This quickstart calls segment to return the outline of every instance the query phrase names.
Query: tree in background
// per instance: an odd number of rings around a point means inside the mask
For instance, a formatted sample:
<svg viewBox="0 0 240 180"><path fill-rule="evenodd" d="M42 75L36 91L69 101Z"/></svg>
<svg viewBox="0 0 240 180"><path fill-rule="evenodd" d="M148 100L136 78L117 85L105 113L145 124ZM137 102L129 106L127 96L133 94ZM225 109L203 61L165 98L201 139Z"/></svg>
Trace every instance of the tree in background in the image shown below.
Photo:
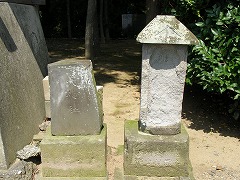
<svg viewBox="0 0 240 180"><path fill-rule="evenodd" d="M187 75L187 84L198 84L208 91L213 93L226 94L234 100L233 104L229 111L237 120L240 116L240 54L240 42L239 38L240 34L239 30L240 24L240 0L149 0L123 0L119 1L111 0L102 0L98 7L101 18L95 18L95 20L100 20L101 34L102 40L104 38L109 39L109 35L113 38L117 38L122 37L121 18L121 14L146 14L148 22L157 15L174 15L194 33L200 39L200 44L189 51L190 53ZM86 47L89 51L86 51L86 57L91 57L92 46L98 44L98 30L96 30L98 26L97 21L90 20L94 15L88 15L86 24L87 4L87 0L80 0L76 1L71 1L70 13L71 11L72 36L83 38L86 34ZM41 6L43 27L46 37L67 37L68 33L66 1L58 0L46 1L47 6ZM88 13L96 13L98 10L88 7ZM97 0L89 0L88 3L91 1ZM94 24L96 28L93 28Z"/></svg>
<svg viewBox="0 0 240 180"><path fill-rule="evenodd" d="M110 40L109 30L109 26L108 9L108 0L100 0L100 1L99 5L100 3L99 18L99 23L100 31L101 43L105 43L105 42Z"/></svg>
<svg viewBox="0 0 240 180"><path fill-rule="evenodd" d="M97 1L95 0L88 0L88 6L86 22L85 40L85 57L88 59L94 60L93 59L96 54L96 47L98 43L98 27L97 29L98 24L97 19L98 21L97 14Z"/></svg>
<svg viewBox="0 0 240 180"><path fill-rule="evenodd" d="M110 39L109 29L109 25L108 10L108 0L104 0L104 23L105 37L106 41L109 41Z"/></svg>
<svg viewBox="0 0 240 180"><path fill-rule="evenodd" d="M104 0L100 0L100 11L99 20L100 24L99 22L100 26L100 29L101 43L105 43L105 38L104 31L103 20L104 6Z"/></svg>
<svg viewBox="0 0 240 180"><path fill-rule="evenodd" d="M74 37L79 38L83 38L85 35L86 16L87 12L87 1L85 0L79 0L75 1L68 0L49 0L51 1L46 1L46 5L44 6L40 6L40 14L43 30L46 38L58 38L69 37L70 27L71 29L71 36ZM68 8L68 1L69 1L69 11Z"/></svg>
<svg viewBox="0 0 240 180"><path fill-rule="evenodd" d="M159 1L160 0L146 0L146 24L147 24L159 14L160 9L159 4L160 6Z"/></svg>
<svg viewBox="0 0 240 180"><path fill-rule="evenodd" d="M70 6L70 0L66 0L67 2L67 19L68 33L68 38L72 38L71 25L71 16L70 11L71 13Z"/></svg>

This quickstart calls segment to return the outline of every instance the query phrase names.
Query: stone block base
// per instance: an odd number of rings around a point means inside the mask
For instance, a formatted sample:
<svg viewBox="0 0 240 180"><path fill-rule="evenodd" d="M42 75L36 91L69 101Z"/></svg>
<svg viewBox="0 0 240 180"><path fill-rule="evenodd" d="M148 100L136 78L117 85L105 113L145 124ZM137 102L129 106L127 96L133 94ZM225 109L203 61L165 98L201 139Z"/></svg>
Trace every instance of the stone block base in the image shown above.
<svg viewBox="0 0 240 180"><path fill-rule="evenodd" d="M40 145L41 150L42 166L42 174L43 178L52 179L56 178L57 179L65 178L70 179L70 177L79 179L84 178L105 177L107 176L106 169L106 124L102 130L100 135L73 136L52 136L51 133L50 126L47 130L46 135L43 139Z"/></svg>
<svg viewBox="0 0 240 180"><path fill-rule="evenodd" d="M125 179L138 179L142 176L151 177L166 179L172 178L181 179L190 179L191 173L191 165L189 159L189 140L188 135L186 131L182 125L181 134L173 135L152 135L144 133L138 131L138 121L127 121L125 124L125 144L124 165L124 169Z"/></svg>

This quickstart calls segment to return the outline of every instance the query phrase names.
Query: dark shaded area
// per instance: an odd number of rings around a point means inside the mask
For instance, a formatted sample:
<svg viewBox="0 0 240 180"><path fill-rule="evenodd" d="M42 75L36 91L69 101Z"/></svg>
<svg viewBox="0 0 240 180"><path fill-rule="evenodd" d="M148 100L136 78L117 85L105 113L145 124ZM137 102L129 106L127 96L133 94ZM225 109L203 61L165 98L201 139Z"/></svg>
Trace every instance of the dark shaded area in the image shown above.
<svg viewBox="0 0 240 180"><path fill-rule="evenodd" d="M46 5L44 6L40 6L40 14L44 33L46 38L66 37L68 36L67 17L67 1L51 0L50 1L46 1ZM85 29L87 10L87 2L89 1L83 0L78 0L76 1L70 1L70 11L71 23L72 36L74 37L83 38L85 34Z"/></svg>
<svg viewBox="0 0 240 180"><path fill-rule="evenodd" d="M17 50L17 47L7 28L4 23L1 17L0 18L0 37L8 51L11 52L13 52Z"/></svg>
<svg viewBox="0 0 240 180"><path fill-rule="evenodd" d="M41 163L41 155L39 154L36 156L34 156L29 158L24 161L29 162L31 162L37 165L40 165Z"/></svg>
<svg viewBox="0 0 240 180"><path fill-rule="evenodd" d="M141 44L138 43L134 40L117 40L113 41L108 44L103 44L101 45L101 49L100 56L96 58L94 65L94 68L96 72L95 76L96 80L100 85L104 85L106 83L113 82L118 83L117 79L118 73L117 75L116 71L120 71L128 73L129 75L133 75L133 79L129 80L131 81L125 81L129 84L134 85L138 85L140 84L141 62ZM104 77L106 78L101 78Z"/></svg>
<svg viewBox="0 0 240 180"><path fill-rule="evenodd" d="M188 127L197 130L202 130L206 133L214 132L219 133L223 136L228 136L233 137L240 138L240 122L235 120L229 115L228 110L228 105L231 100L223 95L212 94L202 90L200 86L186 86L185 88L183 104L183 109L182 116L187 119L191 121L191 125Z"/></svg>
<svg viewBox="0 0 240 180"><path fill-rule="evenodd" d="M47 44L49 53L50 60L49 62L51 63L68 58L79 58L83 59L84 57L85 48L84 45L84 40L82 39L57 39L51 38L53 39L46 39Z"/></svg>
<svg viewBox="0 0 240 180"><path fill-rule="evenodd" d="M0 0L0 2L2 2L15 3L22 4L37 5L45 5L46 0Z"/></svg>
<svg viewBox="0 0 240 180"><path fill-rule="evenodd" d="M94 60L93 65L95 76L96 81L98 85L103 85L112 82L117 83L118 75L116 71L120 71L125 72L131 75L134 75L132 79L126 82L132 85L140 85L141 59L141 45L134 40L115 40L105 44L101 44L100 53L98 57ZM50 62L54 62L68 58L73 58L84 59L84 44L83 40L79 39L47 39L48 46L50 58Z"/></svg>
<svg viewBox="0 0 240 180"><path fill-rule="evenodd" d="M38 11L36 7L27 5L20 5L12 3L9 4L9 5L18 23L18 24L22 31L27 41L29 46L31 49L34 56L44 78L47 74L47 66L48 62L47 49L44 45L45 45L45 41L44 36L42 32L40 21L38 14ZM35 25L30 23L34 20L35 24ZM31 20L25 20L28 19L31 18Z"/></svg>
<svg viewBox="0 0 240 180"><path fill-rule="evenodd" d="M67 22L67 6L66 1L52 0L46 2L46 6L40 6L40 11L42 24L45 36L45 37L50 38L61 38L68 37L67 29L68 31ZM111 38L116 38L123 37L122 30L122 14L144 14L145 8L145 0L124 0L118 1L112 0L108 0L108 12L109 24L104 24L104 27L107 26L109 27L110 35ZM70 13L71 23L72 37L79 38L84 38L85 34L86 21L87 9L87 5L88 1L84 0L79 0L77 1L70 1ZM142 30L138 28L143 25L140 21L136 21L139 23L133 24L133 30L136 31ZM99 8L100 6L98 1L98 16L99 14ZM130 35L133 37L133 34Z"/></svg>

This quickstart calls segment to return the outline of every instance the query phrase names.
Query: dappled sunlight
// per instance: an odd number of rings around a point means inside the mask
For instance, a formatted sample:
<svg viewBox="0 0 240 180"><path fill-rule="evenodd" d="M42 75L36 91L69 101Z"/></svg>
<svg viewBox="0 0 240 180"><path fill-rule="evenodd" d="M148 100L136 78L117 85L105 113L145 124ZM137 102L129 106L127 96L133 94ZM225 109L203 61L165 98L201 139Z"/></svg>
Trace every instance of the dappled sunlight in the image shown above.
<svg viewBox="0 0 240 180"><path fill-rule="evenodd" d="M84 53L85 53L84 41L79 39L47 39L48 50L49 50L50 63L55 62L57 61L71 58L84 59L85 57Z"/></svg>
<svg viewBox="0 0 240 180"><path fill-rule="evenodd" d="M122 57L124 56L122 55L116 55L118 54L112 56L117 57L123 58Z"/></svg>

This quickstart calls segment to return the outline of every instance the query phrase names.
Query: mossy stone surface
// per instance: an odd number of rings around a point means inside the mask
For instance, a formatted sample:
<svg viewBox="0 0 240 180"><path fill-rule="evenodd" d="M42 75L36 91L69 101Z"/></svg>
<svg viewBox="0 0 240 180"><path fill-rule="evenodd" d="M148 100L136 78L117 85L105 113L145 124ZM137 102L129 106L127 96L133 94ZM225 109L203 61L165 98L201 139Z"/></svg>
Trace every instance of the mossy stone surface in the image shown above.
<svg viewBox="0 0 240 180"><path fill-rule="evenodd" d="M106 124L102 130L100 135L73 136L52 136L49 128L46 135L40 145L41 149L42 163L42 171L43 177L106 177Z"/></svg>
<svg viewBox="0 0 240 180"><path fill-rule="evenodd" d="M152 135L144 133L138 131L138 121L127 121L125 124L125 143L124 166L124 174L130 176L138 176L161 177L188 177L190 168L189 153L189 138L187 133L183 125L181 128L181 133L176 135Z"/></svg>

